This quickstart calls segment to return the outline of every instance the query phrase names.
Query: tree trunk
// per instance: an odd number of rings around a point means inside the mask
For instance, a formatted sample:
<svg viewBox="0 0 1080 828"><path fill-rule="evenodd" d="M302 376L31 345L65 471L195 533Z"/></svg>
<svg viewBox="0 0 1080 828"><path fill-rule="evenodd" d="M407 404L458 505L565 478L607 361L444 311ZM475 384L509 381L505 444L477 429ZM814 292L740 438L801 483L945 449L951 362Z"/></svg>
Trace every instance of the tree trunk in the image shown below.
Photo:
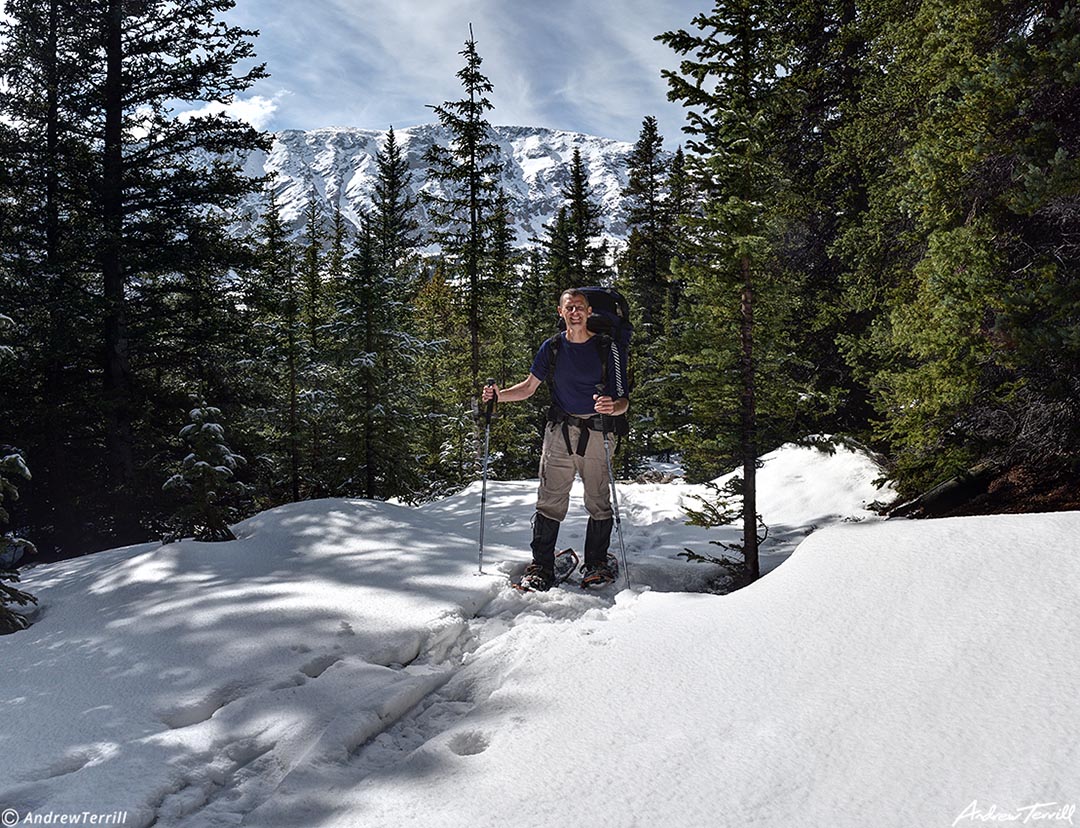
<svg viewBox="0 0 1080 828"><path fill-rule="evenodd" d="M743 548L747 574L750 579L756 580L760 574L758 555L757 519L756 504L756 463L757 457L756 428L755 369L753 346L753 292L750 259L744 255L741 262L743 277L743 287L741 301L741 372L742 376L741 403L741 450L743 466Z"/></svg>
<svg viewBox="0 0 1080 828"><path fill-rule="evenodd" d="M136 529L136 518L130 511L131 497L136 491L133 416L133 384L130 369L124 270L122 258L123 218L123 138L122 37L123 15L121 0L109 0L107 15L104 153L101 201L103 234L101 260L105 306L104 343L104 389L108 415L106 439L107 453L117 510L114 516L121 535Z"/></svg>
<svg viewBox="0 0 1080 828"><path fill-rule="evenodd" d="M60 248L59 193L59 112L58 33L59 17L58 0L49 0L48 40L45 61L47 96L45 173L45 252L49 323L49 344L43 374L43 390L46 403L43 424L47 458L42 481L47 507L45 522L55 528L53 543L59 546L66 545L57 515L69 508L71 494L69 484L71 476L65 468L65 449L68 443L63 417L63 400L72 390L65 387L63 374L69 351L67 344L71 322L65 316L64 309L69 299L65 276L66 264L62 260Z"/></svg>

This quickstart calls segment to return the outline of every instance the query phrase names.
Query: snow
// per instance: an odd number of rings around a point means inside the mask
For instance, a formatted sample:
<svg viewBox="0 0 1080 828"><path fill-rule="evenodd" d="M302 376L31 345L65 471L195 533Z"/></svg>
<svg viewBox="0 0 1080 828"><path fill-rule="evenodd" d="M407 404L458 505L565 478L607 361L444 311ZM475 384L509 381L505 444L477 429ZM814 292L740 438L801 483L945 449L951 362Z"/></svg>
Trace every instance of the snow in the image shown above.
<svg viewBox="0 0 1080 828"><path fill-rule="evenodd" d="M569 585L544 594L519 594L506 584L524 565L536 481L489 481L484 575L476 573L480 486L420 508L356 500L323 500L279 507L236 525L234 543L142 544L24 571L24 586L41 601L31 629L0 639L0 806L29 821L44 815L125 813L127 826L679 826L947 826L1039 815L1041 825L1071 823L1080 779L1080 611L1079 513L883 522L865 507L890 495L873 483L881 473L864 454L841 447L833 454L788 446L766 456L758 477L759 503L773 540L763 549L764 579L730 596L702 594L713 568L676 557L686 547L708 553L708 538L736 539L739 531L685 527L680 506L706 489L682 482L619 485L632 586L589 595ZM580 548L585 524L578 490L559 542Z"/></svg>
<svg viewBox="0 0 1080 828"><path fill-rule="evenodd" d="M546 128L495 125L489 137L498 147L504 167L501 183L510 200L511 213L515 218L515 235L519 245L531 245L564 202L563 191L568 183L574 150L580 150L588 174L594 200L603 207L603 237L614 246L625 242L628 232L623 192L627 183L626 160L634 144L590 135ZM346 220L358 227L361 213L370 207L376 170L375 153L386 141L387 131L350 128L327 128L308 131L290 130L275 133L269 153L255 152L244 160L245 171L252 175L274 174L277 203L284 220L299 234L302 230L305 211L313 190L325 216L340 207ZM412 173L413 196L423 191L438 191L440 186L427 180L426 152L434 145L448 145L447 133L438 123L395 129L395 136ZM255 222L266 208L260 196L244 200ZM421 230L431 230L423 217Z"/></svg>

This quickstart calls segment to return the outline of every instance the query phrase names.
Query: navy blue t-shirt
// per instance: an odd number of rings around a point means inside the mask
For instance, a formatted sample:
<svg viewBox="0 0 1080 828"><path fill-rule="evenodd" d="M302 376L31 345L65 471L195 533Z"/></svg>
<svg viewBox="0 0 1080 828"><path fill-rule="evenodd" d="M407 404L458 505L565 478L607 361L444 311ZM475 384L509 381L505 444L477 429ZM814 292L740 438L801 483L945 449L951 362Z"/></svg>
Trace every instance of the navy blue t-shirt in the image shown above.
<svg viewBox="0 0 1080 828"><path fill-rule="evenodd" d="M595 336L583 343L575 343L566 339L563 331L554 373L553 402L566 413L577 416L588 416L595 413L595 402L593 397L602 378L599 343ZM625 356L616 345L608 346L608 379L606 395L615 399L626 397L628 385L625 370ZM530 373L542 381L546 380L552 352L551 339L542 344L533 361Z"/></svg>

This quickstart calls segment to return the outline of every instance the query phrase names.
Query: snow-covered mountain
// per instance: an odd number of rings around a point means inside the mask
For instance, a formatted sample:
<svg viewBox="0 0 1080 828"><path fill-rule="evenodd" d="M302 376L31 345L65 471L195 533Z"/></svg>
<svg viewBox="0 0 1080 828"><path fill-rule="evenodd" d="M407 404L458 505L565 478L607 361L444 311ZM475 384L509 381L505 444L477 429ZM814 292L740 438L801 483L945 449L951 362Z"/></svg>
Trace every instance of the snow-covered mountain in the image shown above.
<svg viewBox="0 0 1080 828"><path fill-rule="evenodd" d="M634 145L584 134L534 127L498 126L492 128L504 165L503 186L510 198L520 246L543 233L543 225L551 220L564 200L562 193L569 182L573 151L579 149L588 173L593 198L602 206L604 231L610 239L625 240L627 230L622 191L627 181L626 160ZM299 231L312 188L328 216L340 204L344 217L356 227L360 212L370 207L376 172L375 156L386 140L386 131L349 128L326 128L307 131L289 130L276 133L270 153L255 153L247 159L246 170L253 175L276 173L274 188L284 219ZM394 130L396 138L409 162L414 192L439 187L427 179L426 151L435 142L447 146L448 135L440 125L432 124ZM247 205L253 217L261 216L262 208L256 199ZM430 228L423 205L417 209L423 230Z"/></svg>

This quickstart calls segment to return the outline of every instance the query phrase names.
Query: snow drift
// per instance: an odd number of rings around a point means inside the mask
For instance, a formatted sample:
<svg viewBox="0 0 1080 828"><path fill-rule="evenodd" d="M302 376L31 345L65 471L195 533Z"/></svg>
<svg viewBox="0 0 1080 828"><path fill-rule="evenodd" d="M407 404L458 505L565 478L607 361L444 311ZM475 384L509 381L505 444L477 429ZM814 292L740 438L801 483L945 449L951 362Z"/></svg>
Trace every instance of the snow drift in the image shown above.
<svg viewBox="0 0 1080 828"><path fill-rule="evenodd" d="M1075 642L1080 631L1080 559L1075 553L1080 513L893 522L874 519L866 506L888 495L872 483L878 472L864 455L787 447L766 457L759 475L761 509L776 538L768 576L745 590L724 597L676 591L702 588L711 570L676 558L686 545L704 552L711 533L682 524L680 505L703 489L681 483L619 486L635 590L588 595L572 588L525 596L506 587L506 576L523 568L534 481L488 483L488 565L475 574L479 486L419 509L361 501L326 500L281 507L239 524L232 544L143 545L28 570L24 585L42 601L32 629L1 639L0 807L27 823L48 815L125 813L127 826L499 826L581 825L950 826L1038 813L1043 825L1065 822L1080 797L1080 681ZM577 493L560 542L579 545L586 522Z"/></svg>

